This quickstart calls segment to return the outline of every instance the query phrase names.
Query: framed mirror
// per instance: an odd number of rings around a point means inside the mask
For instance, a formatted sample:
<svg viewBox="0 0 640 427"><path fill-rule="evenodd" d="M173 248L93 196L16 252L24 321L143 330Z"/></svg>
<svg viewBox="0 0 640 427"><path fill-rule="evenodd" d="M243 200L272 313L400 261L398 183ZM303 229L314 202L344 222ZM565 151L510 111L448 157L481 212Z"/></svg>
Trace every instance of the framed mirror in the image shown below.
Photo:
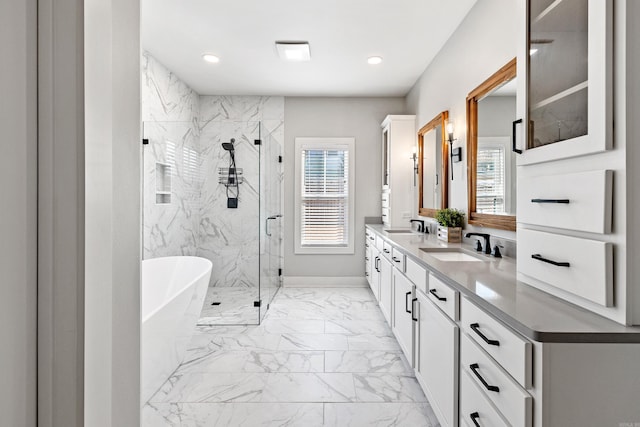
<svg viewBox="0 0 640 427"><path fill-rule="evenodd" d="M419 189L418 196L418 214L422 216L435 217L435 212L440 209L446 208L448 203L448 181L447 176L449 154L445 130L449 115L447 111L443 111L421 128L418 133L418 154L417 152Z"/></svg>
<svg viewBox="0 0 640 427"><path fill-rule="evenodd" d="M516 117L516 60L515 58L468 94L466 107L467 119L467 154L468 206L468 220L469 224L513 231L516 231L516 155L511 149L511 126Z"/></svg>

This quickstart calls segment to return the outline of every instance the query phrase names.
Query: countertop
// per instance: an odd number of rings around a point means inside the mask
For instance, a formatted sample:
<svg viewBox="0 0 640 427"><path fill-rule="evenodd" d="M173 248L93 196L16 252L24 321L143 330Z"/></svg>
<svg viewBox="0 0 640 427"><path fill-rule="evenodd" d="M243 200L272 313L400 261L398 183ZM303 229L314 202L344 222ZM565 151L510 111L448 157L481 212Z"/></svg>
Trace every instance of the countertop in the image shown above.
<svg viewBox="0 0 640 427"><path fill-rule="evenodd" d="M479 253L475 256L487 258L487 262L471 262L441 261L419 248L462 248L473 251L472 245L447 243L437 239L434 235L414 232L410 234L387 233L384 226L380 224L367 224L366 227L377 233L435 275L474 303L526 337L539 342L624 343L640 343L640 327L628 327L617 323L560 299L517 280L515 258L497 258Z"/></svg>

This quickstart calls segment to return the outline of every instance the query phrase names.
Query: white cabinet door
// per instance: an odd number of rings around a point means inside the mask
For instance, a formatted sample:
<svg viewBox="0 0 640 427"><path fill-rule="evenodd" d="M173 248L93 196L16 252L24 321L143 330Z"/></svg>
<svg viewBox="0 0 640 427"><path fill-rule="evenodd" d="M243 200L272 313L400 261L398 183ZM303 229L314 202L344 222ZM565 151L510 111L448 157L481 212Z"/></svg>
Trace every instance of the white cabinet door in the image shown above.
<svg viewBox="0 0 640 427"><path fill-rule="evenodd" d="M371 263L370 270L370 282L369 280L370 287L376 299L379 301L380 270L379 265L381 261L379 260L382 258L379 252L375 247L371 247L371 251L370 262Z"/></svg>
<svg viewBox="0 0 640 427"><path fill-rule="evenodd" d="M413 357L413 352L414 348L413 343L414 333L412 315L413 284L399 271L394 269L393 274L393 320L392 329L408 361L414 366Z"/></svg>
<svg viewBox="0 0 640 427"><path fill-rule="evenodd" d="M389 325L391 325L392 313L392 266L390 261L384 256L380 256L379 266L380 274L380 282L379 301L380 307Z"/></svg>
<svg viewBox="0 0 640 427"><path fill-rule="evenodd" d="M518 165L532 164L604 151L612 147L613 119L612 115L613 11L613 2L601 0L529 0L518 2L523 23L518 47L517 70L518 79L517 108L519 120L513 123L514 138L521 136L520 141L514 143L514 149L523 151L518 158Z"/></svg>
<svg viewBox="0 0 640 427"><path fill-rule="evenodd" d="M416 371L419 380L423 386L425 394L442 426L458 426L458 372L459 350L459 327L436 307L428 299L423 293L417 292L419 310L418 333L418 357Z"/></svg>

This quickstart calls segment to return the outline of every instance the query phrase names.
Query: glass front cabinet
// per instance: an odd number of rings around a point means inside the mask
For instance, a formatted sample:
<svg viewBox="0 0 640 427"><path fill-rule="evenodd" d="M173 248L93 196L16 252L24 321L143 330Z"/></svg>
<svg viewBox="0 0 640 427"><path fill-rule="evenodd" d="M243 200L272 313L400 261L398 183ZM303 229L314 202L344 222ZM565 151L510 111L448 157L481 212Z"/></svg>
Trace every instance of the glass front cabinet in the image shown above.
<svg viewBox="0 0 640 427"><path fill-rule="evenodd" d="M517 119L513 124L513 150L518 153L518 164L523 165L543 162L604 151L612 147L612 2L607 0L527 0L520 3L522 17L525 23L518 50L518 76L527 76L518 80L518 92Z"/></svg>

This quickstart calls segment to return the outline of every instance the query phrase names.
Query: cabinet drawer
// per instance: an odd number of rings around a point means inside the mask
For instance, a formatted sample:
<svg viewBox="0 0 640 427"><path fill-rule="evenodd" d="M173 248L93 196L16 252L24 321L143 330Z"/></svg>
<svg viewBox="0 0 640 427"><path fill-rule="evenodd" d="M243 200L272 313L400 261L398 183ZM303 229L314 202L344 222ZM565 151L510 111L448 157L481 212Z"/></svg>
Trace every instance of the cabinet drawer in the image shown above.
<svg viewBox="0 0 640 427"><path fill-rule="evenodd" d="M609 233L611 229L612 193L612 180L613 172L609 170L599 170L587 172L519 178L518 183L518 222L544 226L597 233Z"/></svg>
<svg viewBox="0 0 640 427"><path fill-rule="evenodd" d="M428 291L427 295L430 300L454 321L459 320L459 293L441 281L432 274L429 274Z"/></svg>
<svg viewBox="0 0 640 427"><path fill-rule="evenodd" d="M391 261L392 253L392 246L389 242L385 241L383 241L383 244L382 253L387 259Z"/></svg>
<svg viewBox="0 0 640 427"><path fill-rule="evenodd" d="M389 208L390 198L390 193L382 193L381 201L383 209L384 208Z"/></svg>
<svg viewBox="0 0 640 427"><path fill-rule="evenodd" d="M387 208L382 208L382 212L381 217L382 215L382 220L383 224L389 224L390 219L389 216L389 209Z"/></svg>
<svg viewBox="0 0 640 427"><path fill-rule="evenodd" d="M512 426L532 426L532 397L523 389L478 346L469 338L463 334L461 341L461 366L464 373L468 374L472 381L496 407Z"/></svg>
<svg viewBox="0 0 640 427"><path fill-rule="evenodd" d="M369 231L366 232L365 243L365 247L369 247L375 246L375 239L376 241L375 235L373 232Z"/></svg>
<svg viewBox="0 0 640 427"><path fill-rule="evenodd" d="M476 425L473 420L474 418L479 425L484 426L508 427L508 425L488 398L474 383L474 381L469 375L465 369L462 369L460 375L460 419L467 425L472 426Z"/></svg>
<svg viewBox="0 0 640 427"><path fill-rule="evenodd" d="M518 272L562 290L605 306L611 306L613 301L613 249L611 243L604 242L523 229L518 229L518 251L517 264ZM564 263L559 265L553 263Z"/></svg>
<svg viewBox="0 0 640 427"><path fill-rule="evenodd" d="M460 314L462 326L465 332L506 370L517 381L525 388L530 388L532 383L532 344L516 333L464 298L462 298Z"/></svg>
<svg viewBox="0 0 640 427"><path fill-rule="evenodd" d="M405 264L405 274L416 286L416 288L426 294L428 292L427 281L427 273L426 269L418 264L418 263L407 257Z"/></svg>
<svg viewBox="0 0 640 427"><path fill-rule="evenodd" d="M375 237L375 245L378 250L378 251L382 252L384 243L384 239L381 236L377 235Z"/></svg>
<svg viewBox="0 0 640 427"><path fill-rule="evenodd" d="M404 273L405 269L405 254L396 248L394 246L391 251L392 255L392 260L395 267L400 271Z"/></svg>

